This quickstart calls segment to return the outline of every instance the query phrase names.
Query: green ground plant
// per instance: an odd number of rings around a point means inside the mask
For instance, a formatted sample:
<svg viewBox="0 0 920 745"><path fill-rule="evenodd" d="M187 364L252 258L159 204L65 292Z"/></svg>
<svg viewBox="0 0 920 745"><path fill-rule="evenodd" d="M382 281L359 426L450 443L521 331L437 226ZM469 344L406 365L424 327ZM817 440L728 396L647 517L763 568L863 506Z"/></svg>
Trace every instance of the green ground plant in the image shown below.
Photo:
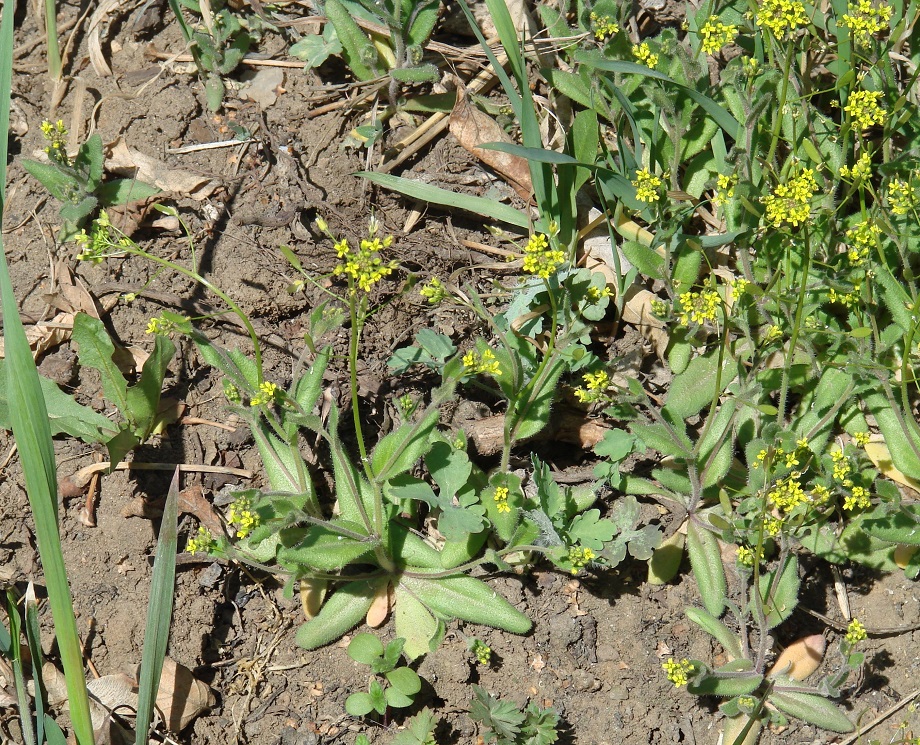
<svg viewBox="0 0 920 745"><path fill-rule="evenodd" d="M41 131L48 144L45 150L49 163L26 159L22 161L23 167L45 187L62 205L60 212L63 223L59 236L61 240L71 240L100 207L125 204L133 200L145 199L160 192L158 188L133 179L119 179L105 180L103 168L104 159L103 144L100 135L94 134L81 145L75 157L71 159L66 150L67 131L62 120L53 123L46 121L42 123Z"/></svg>
<svg viewBox="0 0 920 745"><path fill-rule="evenodd" d="M550 745L558 740L559 715L551 708L543 708L533 702L528 703L523 709L511 702L494 697L480 686L473 685L474 698L471 704L470 717L482 726L484 742L499 745Z"/></svg>
<svg viewBox="0 0 920 745"><path fill-rule="evenodd" d="M354 636L347 647L348 655L356 661L369 666L373 675L370 679L367 692L357 692L350 695L345 702L345 710L353 716L359 717L364 716L374 711L381 716L385 716L389 708L398 709L412 706L416 695L420 692L422 683L417 673L409 667L399 664L405 640L398 638L385 645L373 634L364 632Z"/></svg>

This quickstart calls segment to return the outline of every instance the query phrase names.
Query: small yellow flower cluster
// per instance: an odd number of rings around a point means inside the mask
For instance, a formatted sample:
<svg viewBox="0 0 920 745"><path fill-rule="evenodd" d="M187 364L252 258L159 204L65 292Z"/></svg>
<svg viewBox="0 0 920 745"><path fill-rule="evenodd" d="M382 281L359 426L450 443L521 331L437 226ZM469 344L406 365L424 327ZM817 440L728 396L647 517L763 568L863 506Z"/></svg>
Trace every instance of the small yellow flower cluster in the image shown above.
<svg viewBox="0 0 920 745"><path fill-rule="evenodd" d="M894 179L888 183L887 196L887 200L892 213L896 215L904 215L908 213L914 205L914 193L909 182L899 179Z"/></svg>
<svg viewBox="0 0 920 745"><path fill-rule="evenodd" d="M640 44L633 45L632 50L633 55L638 62L652 69L657 67L659 59L659 55L652 52L648 42L643 42Z"/></svg>
<svg viewBox="0 0 920 745"><path fill-rule="evenodd" d="M398 265L398 261L392 261L384 264L378 253L392 245L393 237L389 236L381 241L376 235L366 239L362 239L358 250L354 251L345 238L335 244L336 255L344 261L336 266L333 272L335 276L345 275L360 291L369 292L372 286L391 273Z"/></svg>
<svg viewBox="0 0 920 745"><path fill-rule="evenodd" d="M766 219L774 227L778 228L786 224L796 227L807 220L811 213L810 201L818 189L813 169L805 168L785 184L778 184L771 194L763 197L762 201L766 207Z"/></svg>
<svg viewBox="0 0 920 745"><path fill-rule="evenodd" d="M571 573L574 575L582 568L586 566L597 557L592 549L584 547L569 547L567 559L572 565Z"/></svg>
<svg viewBox="0 0 920 745"><path fill-rule="evenodd" d="M808 501L808 498L798 480L798 474L794 472L788 476L778 481L768 494L768 501L780 511L787 514L791 512L799 505Z"/></svg>
<svg viewBox="0 0 920 745"><path fill-rule="evenodd" d="M236 536L239 538L244 538L251 533L254 528L258 526L260 522L258 514L252 510L252 498L247 494L240 494L230 506L227 515L227 520L229 524L236 527Z"/></svg>
<svg viewBox="0 0 920 745"><path fill-rule="evenodd" d="M651 173L648 169L643 168L637 170L635 179L631 182L636 190L636 199L643 202L650 203L657 202L660 196L659 190L663 182L659 177Z"/></svg>
<svg viewBox="0 0 920 745"><path fill-rule="evenodd" d="M844 510L851 511L857 509L868 509L871 505L869 492L865 487L857 486L852 488L852 493L844 498Z"/></svg>
<svg viewBox="0 0 920 745"><path fill-rule="evenodd" d="M835 450L830 453L833 463L833 469L832 476L834 480L840 482L843 486L848 487L852 486L852 481L849 477L852 471L852 465L848 456L841 450Z"/></svg>
<svg viewBox="0 0 920 745"><path fill-rule="evenodd" d="M855 184L868 180L872 176L871 162L871 158L867 151L863 151L859 158L852 168L845 165L840 167L839 174L842 178L851 180Z"/></svg>
<svg viewBox="0 0 920 745"><path fill-rule="evenodd" d="M725 24L719 21L714 17L710 17L703 25L700 29L699 34L702 41L702 48L705 53L712 55L716 54L723 46L733 43L738 34L738 27L734 25Z"/></svg>
<svg viewBox="0 0 920 745"><path fill-rule="evenodd" d="M102 262L109 256L118 254L122 256L124 250L130 248L134 245L131 240L117 231L112 225L107 212L102 210L99 216L93 221L89 235L84 228L74 237L75 242L82 248L77 257L77 261L85 261L96 264Z"/></svg>
<svg viewBox="0 0 920 745"><path fill-rule="evenodd" d="M491 349L486 348L481 355L473 350L468 351L462 359L464 367L470 374L484 374L496 376L501 376L501 370L498 362Z"/></svg>
<svg viewBox="0 0 920 745"><path fill-rule="evenodd" d="M740 565L750 568L754 566L756 559L754 549L746 546L737 546L737 560ZM760 548L759 555L759 561L763 561L763 547Z"/></svg>
<svg viewBox="0 0 920 745"><path fill-rule="evenodd" d="M199 526L196 535L188 540L186 547L186 551L193 554L198 553L208 553L214 546L216 542L208 529L203 526Z"/></svg>
<svg viewBox="0 0 920 745"><path fill-rule="evenodd" d="M437 277L433 277L430 281L422 286L419 291L421 296L427 299L430 304L437 304L441 302L446 298L448 294L447 290L442 283Z"/></svg>
<svg viewBox="0 0 920 745"><path fill-rule="evenodd" d="M766 516L763 523L765 531L772 537L776 537L780 533L783 523L782 519L772 516Z"/></svg>
<svg viewBox="0 0 920 745"><path fill-rule="evenodd" d="M474 639L472 643L471 650L478 664L485 666L489 664L491 660L491 656L492 652L491 648L479 639Z"/></svg>
<svg viewBox="0 0 920 745"><path fill-rule="evenodd" d="M606 390L610 383L609 375L606 371L602 370L594 373L590 372L583 374L583 380L586 386L577 388L573 391L575 396L581 403L587 403L597 401L603 398Z"/></svg>
<svg viewBox="0 0 920 745"><path fill-rule="evenodd" d="M854 645L859 642L867 639L867 632L860 620L853 618L848 625L845 639L849 644Z"/></svg>
<svg viewBox="0 0 920 745"><path fill-rule="evenodd" d="M888 28L888 23L892 13L892 8L888 5L881 5L877 7L873 7L871 0L858 0L848 3L847 12L839 21L839 25L851 29L854 40L859 44L868 45L873 35Z"/></svg>
<svg viewBox="0 0 920 745"><path fill-rule="evenodd" d="M689 676L693 674L695 670L694 665L686 658L679 661L672 658L664 662L662 666L667 675L667 679L677 687L687 685L689 681Z"/></svg>
<svg viewBox="0 0 920 745"><path fill-rule="evenodd" d="M44 120L40 126L41 132L44 138L49 144L44 150L50 160L54 163L61 165L69 165L69 160L66 150L66 140L68 132L62 119L54 123Z"/></svg>
<svg viewBox="0 0 920 745"><path fill-rule="evenodd" d="M586 297L591 304L595 304L604 298L608 298L613 296L613 293L610 288L606 286L602 289L600 289L592 285L588 289L586 293Z"/></svg>
<svg viewBox="0 0 920 745"><path fill-rule="evenodd" d="M846 237L852 242L847 252L847 258L852 267L858 267L865 263L868 257L870 249L876 245L882 229L871 219L866 219L846 231Z"/></svg>
<svg viewBox="0 0 920 745"><path fill-rule="evenodd" d="M750 283L748 280L741 278L736 278L731 283L731 297L734 302L738 302L745 293Z"/></svg>
<svg viewBox="0 0 920 745"><path fill-rule="evenodd" d="M595 12L591 12L590 19L595 38L599 41L604 41L620 32L620 28L616 22L612 21L609 16L598 16Z"/></svg>
<svg viewBox="0 0 920 745"><path fill-rule="evenodd" d="M496 503L496 508L499 513L508 513L512 510L508 503L509 489L503 486L496 487L493 499Z"/></svg>
<svg viewBox="0 0 920 745"><path fill-rule="evenodd" d="M554 249L550 246L548 235L535 233L530 238L524 249L523 271L547 279L552 275L565 260L565 254L562 250Z"/></svg>
<svg viewBox="0 0 920 745"><path fill-rule="evenodd" d="M735 187L738 182L738 178L737 174L725 175L727 174L719 174L717 178L717 189L712 201L715 205L719 206L724 204L729 200L734 197Z"/></svg>
<svg viewBox="0 0 920 745"><path fill-rule="evenodd" d="M281 389L274 383L267 381L263 381L259 386L259 391L250 401L250 406L255 407L271 403L279 399L282 394Z"/></svg>
<svg viewBox="0 0 920 745"><path fill-rule="evenodd" d="M873 91L859 90L851 93L843 110L850 115L859 129L863 130L877 124L881 125L886 121L887 113L881 106L879 102L884 94L880 91Z"/></svg>
<svg viewBox="0 0 920 745"><path fill-rule="evenodd" d="M226 398L229 403L238 404L242 401L242 396L238 388L230 381L225 378L222 381L223 392Z"/></svg>
<svg viewBox="0 0 920 745"><path fill-rule="evenodd" d="M803 3L798 0L766 0L759 5L756 17L757 26L770 30L778 38L782 37L787 33L807 24L808 20Z"/></svg>
<svg viewBox="0 0 920 745"><path fill-rule="evenodd" d="M810 496L811 499L814 504L819 505L823 504L829 501L831 497L830 489L823 485L819 484L813 486Z"/></svg>
<svg viewBox="0 0 920 745"><path fill-rule="evenodd" d="M844 293L838 292L835 288L830 288L828 292L829 298L829 302L842 304L848 308L854 308L860 303L861 283L854 283L854 289L850 292Z"/></svg>
<svg viewBox="0 0 920 745"><path fill-rule="evenodd" d="M853 439L856 445L863 448L870 442L870 437L871 437L869 432L858 432L853 434Z"/></svg>
<svg viewBox="0 0 920 745"><path fill-rule="evenodd" d="M764 343L768 344L774 341L776 341L782 338L783 334L781 327L774 324L769 326L764 339Z"/></svg>
<svg viewBox="0 0 920 745"><path fill-rule="evenodd" d="M150 319L145 330L147 334L167 335L175 332L179 330L177 321L169 318L165 314Z"/></svg>
<svg viewBox="0 0 920 745"><path fill-rule="evenodd" d="M721 298L715 290L704 290L700 292L684 292L679 297L681 308L679 315L680 324L686 327L692 322L702 325L707 322L715 323L717 319L717 313L721 305Z"/></svg>

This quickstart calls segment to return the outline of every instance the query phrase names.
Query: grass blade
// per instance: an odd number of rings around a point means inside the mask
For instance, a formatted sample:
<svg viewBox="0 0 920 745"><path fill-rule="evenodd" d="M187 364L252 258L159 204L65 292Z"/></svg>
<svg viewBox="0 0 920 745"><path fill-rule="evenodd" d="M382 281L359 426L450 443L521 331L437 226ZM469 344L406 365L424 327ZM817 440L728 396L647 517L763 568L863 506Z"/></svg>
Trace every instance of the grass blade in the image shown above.
<svg viewBox="0 0 920 745"><path fill-rule="evenodd" d="M161 524L154 563L144 640L140 677L135 745L147 745L149 729L166 652L172 613L176 565L179 482L179 471L177 467L170 485Z"/></svg>
<svg viewBox="0 0 920 745"><path fill-rule="evenodd" d="M66 679L73 730L78 745L91 745L94 741L79 641L61 548L57 517L57 493L56 465L47 412L36 368L22 324L9 275L5 253L0 237L0 298L2 302L8 393L11 401L10 416L14 436L20 455L27 493L34 518L40 557L45 576L56 635ZM0 131L8 132L12 71L13 29L13 4L4 3L0 20ZM0 222L4 205L8 138L0 136Z"/></svg>
<svg viewBox="0 0 920 745"><path fill-rule="evenodd" d="M36 743L29 698L24 678L21 643L21 622L14 592L8 588L6 593L7 607L7 612L10 624L10 634L12 641L10 652L14 681L17 697L17 703L24 742L28 745Z"/></svg>
<svg viewBox="0 0 920 745"><path fill-rule="evenodd" d="M33 583L29 582L24 598L25 623L26 637L32 661L32 674L34 685L34 696L36 735L36 741L42 744L45 740L45 711L46 691L41 670L42 651L38 609Z"/></svg>

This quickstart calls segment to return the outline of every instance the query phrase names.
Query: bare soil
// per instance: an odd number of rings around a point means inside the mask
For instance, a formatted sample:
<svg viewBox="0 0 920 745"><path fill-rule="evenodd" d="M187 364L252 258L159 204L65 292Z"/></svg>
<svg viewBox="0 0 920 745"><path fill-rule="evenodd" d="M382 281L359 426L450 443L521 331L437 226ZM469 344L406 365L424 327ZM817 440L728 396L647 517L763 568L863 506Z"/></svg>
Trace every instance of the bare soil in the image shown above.
<svg viewBox="0 0 920 745"><path fill-rule="evenodd" d="M461 342L476 330L471 318L432 309L414 293L396 294L410 271L424 278L463 270L465 280L489 285L494 257L463 247L461 237L488 244L490 235L471 217L414 204L373 188L352 173L366 168L365 152L343 146L350 129L363 121L364 113L345 107L314 117L316 108L337 100L323 86L346 81L343 70L331 65L322 76L287 68L278 101L264 110L230 92L222 116L208 113L201 85L189 65L162 65L150 57L151 48L174 54L184 48L178 28L167 14L144 33L133 31L127 12L112 24L105 51L115 76L100 78L89 63L84 28L75 36L68 91L56 113L82 141L92 125L106 144L118 140L178 168L208 175L220 186L204 201L178 195L174 201L193 232L201 274L235 298L254 320L267 349L266 376L281 383L289 380L308 312L323 298L315 287L291 296L285 289L295 277L277 247L289 244L311 272L328 273L335 260L330 244L312 226L320 213L337 234L359 238L372 212L397 239L403 272L382 290L396 297L367 328L362 393L368 416L382 422L390 399L420 385L411 378L392 380L385 363L420 328L431 326ZM716 743L719 731L717 706L675 689L662 674L661 661L671 656L710 659L720 651L684 617L684 608L699 601L689 568L667 587L647 585L645 564L626 562L615 571L576 579L548 570L494 578L494 588L535 620L534 632L524 637L453 624L441 648L417 667L427 684L420 699L440 717L439 743L476 743L477 729L466 716L473 682L500 696L554 706L563 717L565 742L599 744ZM218 704L174 740L198 745L351 743L360 731L380 743L399 722L358 721L344 713L344 699L367 684L366 670L346 656L345 642L311 653L296 647L293 634L303 617L298 603L283 598L278 581L232 565L203 563L184 555L178 571L170 655L215 689ZM48 115L50 97L39 30L30 10L17 29L18 53L12 91L28 133L13 138L4 239L22 311L33 320L49 318L48 297L65 267L100 300L116 292L141 291L138 301L114 305L106 321L122 345L150 349L146 322L162 308L204 312L218 301L175 275L159 274L139 260L112 260L97 266L75 261L74 245L55 245L58 206L19 164L43 146L38 126ZM158 521L122 514L139 499L155 507L168 488L168 473L118 472L102 477L94 528L79 522L83 498L63 500L61 528L79 627L95 673L132 672L139 659ZM918 688L920 630L869 639L866 674L847 694L846 708L864 726ZM261 473L257 452L245 431L232 432L205 424L178 424L132 455L138 461L232 465ZM0 474L0 567L13 582L42 581L31 518L16 456ZM915 627L920 623L920 592L902 576L874 576L856 566L843 571L854 613L870 628ZM401 170L401 174L477 194L512 194L445 135ZM184 345L172 367L165 394L185 403L187 415L224 424L220 380ZM69 342L44 355L41 369L98 411L109 412L97 376L76 366ZM827 566L809 568L805 605L840 619ZM147 229L136 236L159 255L190 261L190 248L181 233ZM590 473L592 453L554 447L541 453L563 477ZM56 441L61 477L93 462L101 453L70 439ZM832 743L844 739L797 722L782 732L765 733L766 743ZM167 148L230 139L229 122L249 131L256 141L246 146L168 155ZM813 617L798 612L782 629L781 644L810 633L834 633ZM920 719L905 708L870 734L883 742L897 741L899 722L909 722L920 735ZM494 663L486 669L472 665L463 635L478 635L493 648ZM222 343L247 349L247 340L233 324L215 319L202 326ZM182 486L200 483L212 500L227 483L188 474ZM347 391L347 377L334 365L326 382L335 396ZM643 3L642 14L660 12L661 23L672 23L675 5ZM285 60L284 41L269 34L259 50ZM0 712L0 740L16 737L11 710ZM60 23L77 20L78 7L65 4ZM404 234L406 218L411 210L422 209L419 222ZM9 453L12 438L0 432L0 452ZM50 613L44 609L47 649L51 649ZM180 535L188 535L198 524L185 517ZM230 486L260 486L261 474L251 482L231 481ZM607 508L618 495L607 492L600 506Z"/></svg>

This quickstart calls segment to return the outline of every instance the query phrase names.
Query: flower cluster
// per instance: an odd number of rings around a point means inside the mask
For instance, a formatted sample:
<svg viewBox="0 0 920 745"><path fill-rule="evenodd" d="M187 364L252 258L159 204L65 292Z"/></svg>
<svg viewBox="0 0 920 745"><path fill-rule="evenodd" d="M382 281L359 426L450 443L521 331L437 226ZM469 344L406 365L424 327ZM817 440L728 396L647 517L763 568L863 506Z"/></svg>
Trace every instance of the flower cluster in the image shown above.
<svg viewBox="0 0 920 745"><path fill-rule="evenodd" d="M437 304L443 301L448 295L447 290L442 283L437 277L433 277L430 281L422 286L419 291L420 295L428 300L429 304Z"/></svg>
<svg viewBox="0 0 920 745"><path fill-rule="evenodd" d="M258 514L252 510L252 498L246 493L238 494L235 501L230 505L227 516L228 523L236 528L236 537L240 538L244 538L251 533L254 528L258 526L260 522Z"/></svg>
<svg viewBox="0 0 920 745"><path fill-rule="evenodd" d="M723 174L719 174L717 178L717 189L713 199L713 203L718 206L725 204L729 200L734 197L735 191L735 187L738 182L738 176L735 174L729 175Z"/></svg>
<svg viewBox="0 0 920 745"><path fill-rule="evenodd" d="M794 472L788 476L778 481L768 494L768 502L780 512L788 514L801 504L808 502L808 497L804 491L798 479L799 474Z"/></svg>
<svg viewBox="0 0 920 745"><path fill-rule="evenodd" d="M779 228L786 224L796 227L807 220L811 213L811 200L818 188L813 169L806 168L790 179L784 184L778 184L772 193L762 198L766 208L766 219L774 227Z"/></svg>
<svg viewBox="0 0 920 745"><path fill-rule="evenodd" d="M652 52L648 42L643 42L632 46L632 52L637 61L653 70L658 65L659 55Z"/></svg>
<svg viewBox="0 0 920 745"><path fill-rule="evenodd" d="M650 203L657 202L660 196L659 191L663 182L659 177L651 173L648 169L643 168L637 170L635 179L631 182L636 190L636 199L643 202Z"/></svg>
<svg viewBox="0 0 920 745"><path fill-rule="evenodd" d="M888 27L888 23L892 13L892 8L888 5L881 5L877 7L873 7L871 0L856 0L856 2L848 2L847 11L837 24L851 30L853 38L858 44L867 45L871 40L872 36Z"/></svg>
<svg viewBox="0 0 920 745"><path fill-rule="evenodd" d="M760 4L756 16L756 22L758 26L769 30L778 38L783 37L787 32L791 32L807 24L808 20L803 3L798 0L766 0Z"/></svg>
<svg viewBox="0 0 920 745"><path fill-rule="evenodd" d="M547 279L552 275L565 260L565 253L561 250L552 248L547 235L535 233L530 238L524 249L524 257L523 268L525 272Z"/></svg>
<svg viewBox="0 0 920 745"><path fill-rule="evenodd" d="M731 283L731 297L732 301L736 302L741 299L747 290L748 287L751 283L747 280L743 278L736 278Z"/></svg>
<svg viewBox="0 0 920 745"><path fill-rule="evenodd" d="M216 541L208 529L203 526L199 526L196 535L189 539L186 545L186 551L193 554L198 553L207 553L216 546Z"/></svg>
<svg viewBox="0 0 920 745"><path fill-rule="evenodd" d="M187 320L183 316L171 317L173 314L168 315L165 313L160 316L154 317L150 319L145 330L147 334L166 335L180 331L179 322Z"/></svg>
<svg viewBox="0 0 920 745"><path fill-rule="evenodd" d="M848 456L841 450L835 450L830 453L833 465L832 476L834 480L840 483L845 487L851 487L853 483L850 477L852 470L852 465Z"/></svg>
<svg viewBox="0 0 920 745"><path fill-rule="evenodd" d="M74 238L75 242L82 248L77 256L77 261L85 261L96 264L100 263L110 256L121 253L135 245L130 239L117 231L112 225L107 212L103 209L91 225L90 234L83 228Z"/></svg>
<svg viewBox="0 0 920 745"><path fill-rule="evenodd" d="M499 513L508 513L512 510L508 503L509 489L504 486L496 487L493 499L496 503L496 508Z"/></svg>
<svg viewBox="0 0 920 745"><path fill-rule="evenodd" d="M742 545L737 547L737 558L738 564L745 567L752 568L757 560L763 561L764 557L763 546L756 555L754 549Z"/></svg>
<svg viewBox="0 0 920 745"><path fill-rule="evenodd" d="M41 132L44 138L50 144L43 150L46 154L51 162L60 165L69 165L69 160L66 150L66 140L68 132L62 119L54 123L44 120L40 126Z"/></svg>
<svg viewBox="0 0 920 745"><path fill-rule="evenodd" d="M868 488L860 486L854 486L851 493L845 497L843 506L845 510L850 511L861 509L868 509L871 505Z"/></svg>
<svg viewBox="0 0 920 745"><path fill-rule="evenodd" d="M606 390L610 383L609 375L606 371L601 370L597 372L588 372L583 375L584 387L579 387L574 390L574 395L580 402L585 403L594 402L603 398Z"/></svg>
<svg viewBox="0 0 920 745"><path fill-rule="evenodd" d="M868 257L870 249L875 246L882 229L873 221L867 218L846 231L845 235L850 242L847 252L847 258L851 266L858 267L865 263Z"/></svg>
<svg viewBox="0 0 920 745"><path fill-rule="evenodd" d="M679 661L672 658L663 663L662 667L666 673L667 679L677 687L687 685L689 681L689 676L695 672L695 668L692 662L685 658Z"/></svg>
<svg viewBox="0 0 920 745"><path fill-rule="evenodd" d="M249 402L251 407L255 407L271 403L281 398L282 394L281 389L274 383L267 381L263 381L259 386L259 391Z"/></svg>
<svg viewBox="0 0 920 745"><path fill-rule="evenodd" d="M843 305L848 308L854 308L860 303L861 283L856 282L852 291L844 293L838 291L832 287L828 289L829 301L832 303L837 303Z"/></svg>
<svg viewBox="0 0 920 745"><path fill-rule="evenodd" d="M871 158L868 152L863 151L856 163L851 167L844 165L839 168L839 175L845 179L849 179L854 183L858 184L869 179L872 173L871 165Z"/></svg>
<svg viewBox="0 0 920 745"><path fill-rule="evenodd" d="M864 448L869 443L871 438L870 433L865 431L863 432L857 432L853 434L853 439L855 443L858 447Z"/></svg>
<svg viewBox="0 0 920 745"><path fill-rule="evenodd" d="M584 547L569 547L567 558L572 567L571 573L574 575L596 558L596 554L592 549Z"/></svg>
<svg viewBox="0 0 920 745"><path fill-rule="evenodd" d="M608 286L604 286L602 290L592 285L587 289L586 296L587 300L593 305L605 298L609 298L613 296L613 293Z"/></svg>
<svg viewBox="0 0 920 745"><path fill-rule="evenodd" d="M886 121L887 112L878 104L884 94L880 91L873 91L859 90L851 93L843 110L850 115L859 129L863 130L877 124L881 125Z"/></svg>
<svg viewBox="0 0 920 745"><path fill-rule="evenodd" d="M479 639L472 639L470 645L470 650L474 656L478 664L485 666L489 664L491 660L491 656L492 652L491 648Z"/></svg>
<svg viewBox="0 0 920 745"><path fill-rule="evenodd" d="M235 385L228 379L224 378L222 381L223 392L228 402L232 404L239 404L242 400L242 395L236 385Z"/></svg>
<svg viewBox="0 0 920 745"><path fill-rule="evenodd" d="M595 38L599 41L604 41L620 32L620 28L617 23L611 20L609 16L598 16L595 12L591 12L590 19Z"/></svg>
<svg viewBox="0 0 920 745"><path fill-rule="evenodd" d="M704 290L700 292L684 292L679 297L681 308L679 315L680 324L686 327L691 323L703 324L707 322L716 322L718 310L721 306L721 298L715 290Z"/></svg>
<svg viewBox="0 0 920 745"><path fill-rule="evenodd" d="M845 638L848 643L852 645L864 640L867 638L867 632L860 620L853 618L848 625Z"/></svg>
<svg viewBox="0 0 920 745"><path fill-rule="evenodd" d="M496 376L501 376L501 370L498 362L491 349L487 348L480 354L473 350L468 351L462 359L464 367L470 374L484 374Z"/></svg>
<svg viewBox="0 0 920 745"><path fill-rule="evenodd" d="M702 42L702 48L705 53L712 55L716 54L723 46L733 43L738 34L738 27L734 25L725 24L719 21L714 17L710 17L699 30L699 35Z"/></svg>
<svg viewBox="0 0 920 745"><path fill-rule="evenodd" d="M910 184L906 181L899 179L894 179L889 182L887 192L887 200L892 213L896 215L904 215L908 213L914 205L914 194Z"/></svg>

